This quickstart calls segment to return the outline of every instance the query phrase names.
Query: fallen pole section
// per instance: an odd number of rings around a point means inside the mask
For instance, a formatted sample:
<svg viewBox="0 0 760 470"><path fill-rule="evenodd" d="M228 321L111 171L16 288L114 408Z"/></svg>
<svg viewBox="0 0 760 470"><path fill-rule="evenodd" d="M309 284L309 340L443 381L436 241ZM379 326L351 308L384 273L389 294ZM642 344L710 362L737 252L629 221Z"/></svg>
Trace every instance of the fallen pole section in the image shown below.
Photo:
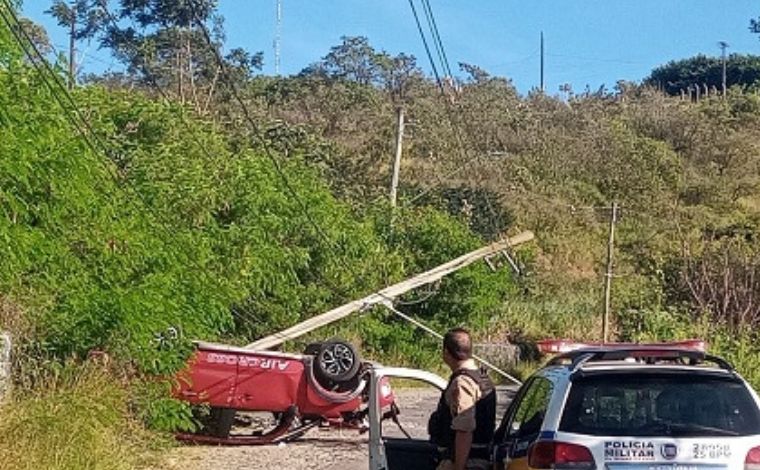
<svg viewBox="0 0 760 470"><path fill-rule="evenodd" d="M527 231L510 238L504 239L487 246L466 254L418 275L395 284L362 298L343 305L324 313L310 318L294 326L256 341L245 346L245 348L256 350L270 349L279 345L286 341L297 338L316 329L346 317L358 311L365 310L377 304L392 301L399 296L418 287L438 281L444 277L488 256L518 245L525 243L534 239L534 233Z"/></svg>

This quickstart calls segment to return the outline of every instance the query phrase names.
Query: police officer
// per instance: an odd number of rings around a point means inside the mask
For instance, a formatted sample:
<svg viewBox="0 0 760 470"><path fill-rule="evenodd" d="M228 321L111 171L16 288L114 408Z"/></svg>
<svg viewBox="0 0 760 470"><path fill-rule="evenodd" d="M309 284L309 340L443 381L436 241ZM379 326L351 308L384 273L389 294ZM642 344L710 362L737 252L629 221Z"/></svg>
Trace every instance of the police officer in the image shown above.
<svg viewBox="0 0 760 470"><path fill-rule="evenodd" d="M495 429L496 397L494 386L486 373L478 368L472 357L472 344L469 332L465 329L457 328L446 333L443 342L443 360L452 371L447 387L442 394L436 410L431 417L428 426L431 440L438 445L442 459L437 470L481 470L490 469L490 447Z"/></svg>

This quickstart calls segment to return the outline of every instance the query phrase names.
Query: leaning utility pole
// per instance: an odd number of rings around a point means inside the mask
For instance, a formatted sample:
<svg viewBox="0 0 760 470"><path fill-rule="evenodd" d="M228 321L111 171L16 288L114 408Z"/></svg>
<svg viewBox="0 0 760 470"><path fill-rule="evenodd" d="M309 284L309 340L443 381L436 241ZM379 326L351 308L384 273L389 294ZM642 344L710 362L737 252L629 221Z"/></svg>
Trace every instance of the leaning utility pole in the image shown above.
<svg viewBox="0 0 760 470"><path fill-rule="evenodd" d="M722 92L724 99L727 92L727 63L726 50L730 45L726 42L721 40L718 44L721 49L722 53Z"/></svg>
<svg viewBox="0 0 760 470"><path fill-rule="evenodd" d="M465 254L459 257L371 294L335 308L327 312L309 318L293 326L248 344L245 348L255 350L261 350L273 348L287 341L295 339L311 331L334 322L358 312L365 311L375 305L391 305L393 301L403 294L419 287L433 283L451 274L484 258L502 251L533 240L535 235L531 232L523 232L510 238L505 238L499 241Z"/></svg>
<svg viewBox="0 0 760 470"><path fill-rule="evenodd" d="M390 195L390 203L392 208L395 208L397 204L397 190L399 179L400 165L402 153L404 130L404 106L399 106L397 110L397 131L394 163L392 170L392 177Z"/></svg>
<svg viewBox="0 0 760 470"><path fill-rule="evenodd" d="M613 202L611 209L611 213L609 229L609 236L607 250L607 262L605 278L604 301L605 302L604 309L603 323L602 327L603 331L603 342L606 343L609 338L610 309L611 291L611 283L613 275L613 261L614 245L615 227L617 220L617 213L618 207L616 202Z"/></svg>

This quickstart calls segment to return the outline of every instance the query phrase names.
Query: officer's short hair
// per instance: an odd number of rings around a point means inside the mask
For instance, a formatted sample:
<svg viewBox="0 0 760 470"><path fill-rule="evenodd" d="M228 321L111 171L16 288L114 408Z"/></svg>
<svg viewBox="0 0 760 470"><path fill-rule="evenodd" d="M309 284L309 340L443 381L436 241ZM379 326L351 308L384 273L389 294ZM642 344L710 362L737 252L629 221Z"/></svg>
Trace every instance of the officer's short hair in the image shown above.
<svg viewBox="0 0 760 470"><path fill-rule="evenodd" d="M443 344L444 349L450 353L455 358L460 361L461 361L471 358L472 354L472 345L469 331L463 328L455 328L450 330L444 335Z"/></svg>

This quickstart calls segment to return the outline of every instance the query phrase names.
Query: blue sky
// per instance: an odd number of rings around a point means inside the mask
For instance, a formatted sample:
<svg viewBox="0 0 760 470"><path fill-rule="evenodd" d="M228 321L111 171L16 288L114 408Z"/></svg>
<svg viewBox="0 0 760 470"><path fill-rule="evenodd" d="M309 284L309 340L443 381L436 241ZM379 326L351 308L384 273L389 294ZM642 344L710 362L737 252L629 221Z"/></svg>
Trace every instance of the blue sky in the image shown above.
<svg viewBox="0 0 760 470"><path fill-rule="evenodd" d="M555 94L562 83L570 83L577 91L589 84L593 89L605 84L611 88L618 79L641 80L653 68L672 59L688 57L699 53L719 55L718 41L730 43L729 52L760 54L760 40L748 30L750 18L760 16L760 0L430 0L452 68L460 61L476 64L494 74L511 78L522 93L539 84L539 36L544 31L546 46L546 91ZM430 69L407 0L282 0L283 10L281 71L285 74L295 73L321 57L345 35L366 35L375 47L393 53L404 52L414 54L425 71ZM241 47L265 53L265 73L274 73L275 0L220 0L220 11L225 16L229 47ZM60 47L66 44L65 31L42 12L50 5L50 0L25 0L24 14L47 27L54 44ZM85 46L85 70L98 71L117 66L106 51L100 51L93 45Z"/></svg>

